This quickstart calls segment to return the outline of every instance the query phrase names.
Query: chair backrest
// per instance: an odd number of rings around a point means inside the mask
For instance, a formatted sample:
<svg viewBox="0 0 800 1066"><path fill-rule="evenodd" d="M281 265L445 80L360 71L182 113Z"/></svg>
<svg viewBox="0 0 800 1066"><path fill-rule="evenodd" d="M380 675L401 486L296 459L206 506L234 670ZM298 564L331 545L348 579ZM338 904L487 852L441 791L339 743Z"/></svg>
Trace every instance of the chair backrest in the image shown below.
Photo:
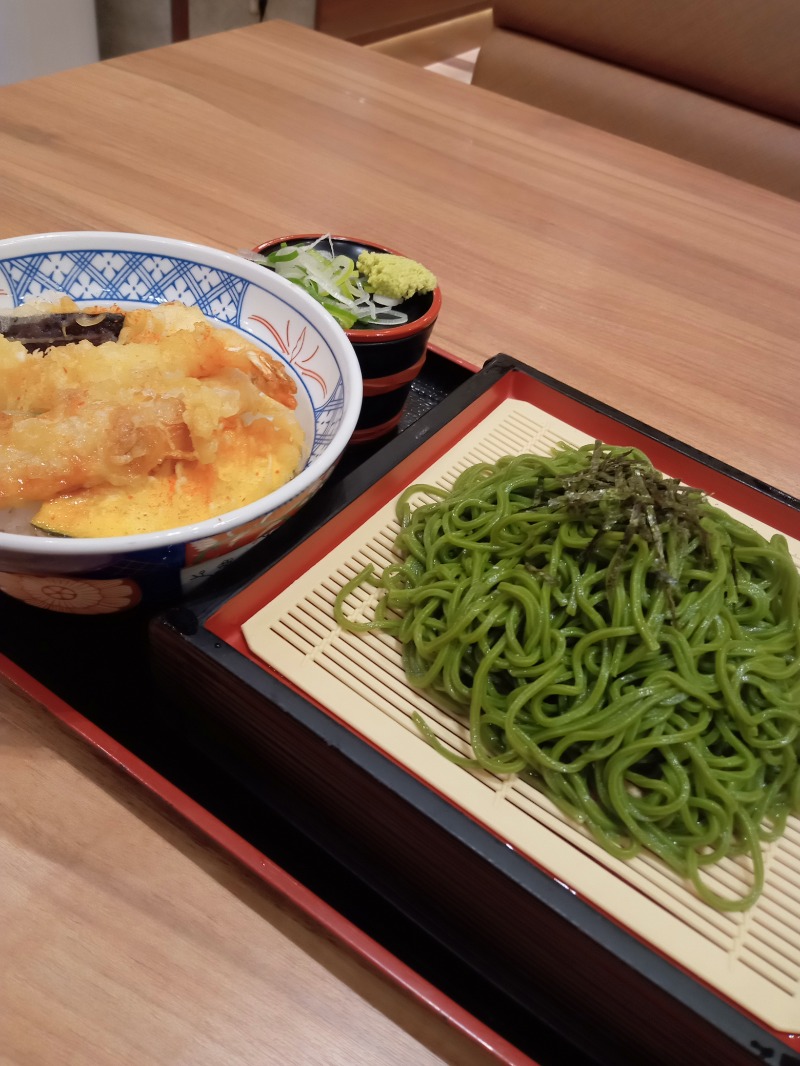
<svg viewBox="0 0 800 1066"><path fill-rule="evenodd" d="M800 199L800 0L494 0L494 30L479 53L473 83L627 137Z"/></svg>

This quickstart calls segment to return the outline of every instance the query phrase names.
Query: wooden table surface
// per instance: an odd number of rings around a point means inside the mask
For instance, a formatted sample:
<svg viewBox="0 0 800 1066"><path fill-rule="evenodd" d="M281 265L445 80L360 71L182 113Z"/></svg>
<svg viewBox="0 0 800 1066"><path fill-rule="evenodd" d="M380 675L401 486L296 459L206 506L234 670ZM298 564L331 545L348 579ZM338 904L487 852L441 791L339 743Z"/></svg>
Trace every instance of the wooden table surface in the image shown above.
<svg viewBox="0 0 800 1066"><path fill-rule="evenodd" d="M15 1066L253 1066L257 1064L348 1066L489 1066L497 1057L402 989L382 977L317 924L317 906L299 909L188 827L70 732L32 696L0 676L0 1064ZM515 1053L500 1039L492 1045L502 1060Z"/></svg>
<svg viewBox="0 0 800 1066"><path fill-rule="evenodd" d="M800 204L594 130L289 24L271 22L0 89L0 237L64 229L120 229L189 239L235 251L292 231L345 233L394 247L428 264L438 274L445 302L433 340L476 366L502 350L791 493L800 495L800 292ZM0 980L0 1063L375 1063L479 1062L485 1054L263 895L259 885L171 821L130 781L106 767L13 686L5 687L0 722Z"/></svg>
<svg viewBox="0 0 800 1066"><path fill-rule="evenodd" d="M445 300L433 341L476 364L502 350L784 489L800 495L798 400L800 396L800 204L635 144L299 27L274 21L5 88L0 92L0 233L5 236L57 229L117 228L192 239L234 251L291 232L340 232L388 244L426 263L438 274Z"/></svg>

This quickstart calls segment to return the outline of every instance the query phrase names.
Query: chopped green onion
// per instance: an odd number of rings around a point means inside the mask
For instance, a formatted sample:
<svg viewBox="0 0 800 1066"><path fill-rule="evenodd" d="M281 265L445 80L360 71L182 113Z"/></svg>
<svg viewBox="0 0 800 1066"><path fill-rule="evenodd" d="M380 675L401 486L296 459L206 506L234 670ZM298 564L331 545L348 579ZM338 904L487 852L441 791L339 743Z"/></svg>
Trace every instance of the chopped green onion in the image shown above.
<svg viewBox="0 0 800 1066"><path fill-rule="evenodd" d="M255 261L274 270L283 277L296 284L324 306L344 329L350 329L357 324L367 327L384 328L403 324L409 320L407 314L396 309L401 300L375 294L358 270L355 261L344 255L334 255L331 238L327 235L305 244L292 246L284 245L265 256L251 256ZM329 250L318 245L328 241Z"/></svg>
<svg viewBox="0 0 800 1066"><path fill-rule="evenodd" d="M288 247L284 243L281 248L274 251L267 257L268 261L272 264L286 262L297 258L298 254L296 250Z"/></svg>

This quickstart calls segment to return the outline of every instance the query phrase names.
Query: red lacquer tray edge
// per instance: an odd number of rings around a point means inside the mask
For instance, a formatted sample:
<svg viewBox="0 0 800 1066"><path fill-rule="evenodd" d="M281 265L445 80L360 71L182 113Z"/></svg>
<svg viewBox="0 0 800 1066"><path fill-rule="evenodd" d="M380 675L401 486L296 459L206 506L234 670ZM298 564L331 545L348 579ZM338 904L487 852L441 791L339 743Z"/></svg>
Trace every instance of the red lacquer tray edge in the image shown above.
<svg viewBox="0 0 800 1066"><path fill-rule="evenodd" d="M0 652L0 674L46 710L72 734L92 747L96 753L135 781L208 840L241 865L367 966L490 1054L503 1066L536 1066L535 1062L464 1009L377 942L185 793Z"/></svg>

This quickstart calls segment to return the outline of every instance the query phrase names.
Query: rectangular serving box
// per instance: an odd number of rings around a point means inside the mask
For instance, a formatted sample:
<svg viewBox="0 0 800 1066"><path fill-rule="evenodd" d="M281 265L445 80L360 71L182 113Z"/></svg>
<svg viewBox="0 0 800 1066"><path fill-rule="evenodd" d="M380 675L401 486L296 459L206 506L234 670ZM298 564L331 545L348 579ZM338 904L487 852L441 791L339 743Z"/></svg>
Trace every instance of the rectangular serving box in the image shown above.
<svg viewBox="0 0 800 1066"><path fill-rule="evenodd" d="M266 549L263 572L253 580L252 570L219 595L212 592L159 618L150 631L158 678L183 706L184 726L205 737L210 750L234 752L256 785L298 828L444 945L461 964L480 973L521 1011L569 1037L579 1050L597 1062L705 1063L800 1062L794 1036L765 1023L681 960L614 911L613 892L600 907L588 882L579 890L543 856L527 853L445 789L417 772L375 735L368 735L320 693L310 696L301 672L288 676L252 652L241 630L258 613L281 615L280 595L331 554L407 486L480 431L502 405L516 401L593 439L641 447L658 467L775 530L800 539L800 505L796 501L508 357L498 356L390 444L319 498ZM785 990L790 1009L797 982L790 973ZM597 865L597 878L608 878L608 871Z"/></svg>

